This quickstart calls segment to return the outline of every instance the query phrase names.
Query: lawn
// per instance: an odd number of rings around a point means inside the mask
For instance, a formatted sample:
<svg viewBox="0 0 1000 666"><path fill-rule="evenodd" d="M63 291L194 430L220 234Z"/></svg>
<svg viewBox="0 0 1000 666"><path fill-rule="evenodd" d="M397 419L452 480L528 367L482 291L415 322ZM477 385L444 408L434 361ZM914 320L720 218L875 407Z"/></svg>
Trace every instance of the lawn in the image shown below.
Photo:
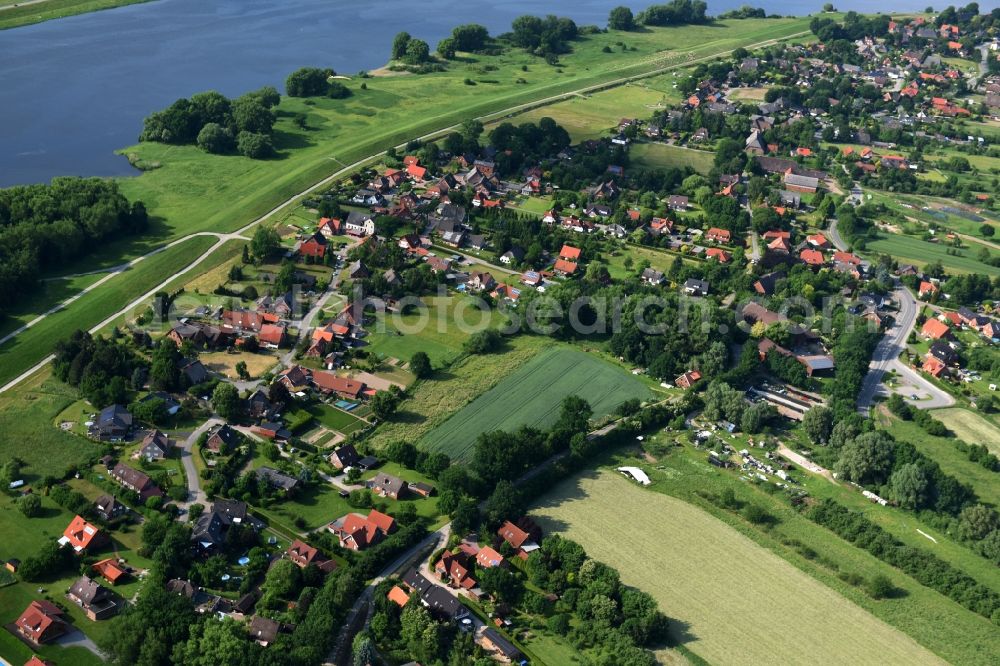
<svg viewBox="0 0 1000 666"><path fill-rule="evenodd" d="M896 234L889 236L882 235L877 241L869 241L866 245L866 251L889 254L901 262L922 266L939 260L947 270L959 273L978 273L993 276L1000 275L1000 268L982 263L975 258L976 250L967 248L958 249L960 256L948 255L949 245L930 243L914 237Z"/></svg>
<svg viewBox="0 0 1000 666"><path fill-rule="evenodd" d="M56 341L67 336L75 329L90 329L118 310L157 286L168 276L186 267L193 259L203 253L216 242L213 237L195 237L146 259L120 274L113 277L106 283L81 297L65 308L47 317L38 324L0 346L0 385L4 384L39 362L53 350Z"/></svg>
<svg viewBox="0 0 1000 666"><path fill-rule="evenodd" d="M570 395L577 395L589 401L596 417L606 415L623 402L631 398L648 399L652 394L644 384L620 368L584 352L568 348L553 349L549 347L487 392L482 394L445 422L420 440L420 447L433 451L442 451L456 459L469 459L477 437L482 433L495 430L513 430L523 424L545 429L556 421L562 399Z"/></svg>
<svg viewBox="0 0 1000 666"><path fill-rule="evenodd" d="M935 656L909 638L709 514L678 499L645 490L608 470L572 479L555 488L532 512L546 532L557 532L582 544L591 556L617 567L624 582L651 593L670 618L674 638L711 663L876 663L889 664L936 663Z"/></svg>
<svg viewBox="0 0 1000 666"><path fill-rule="evenodd" d="M370 327L365 349L372 354L399 359L407 363L417 351L425 351L436 368L449 363L462 352L462 345L471 334L483 328L497 326L503 318L494 308L487 313L474 309L475 300L471 297L455 296L451 297L426 297L421 300L427 307L405 315L394 312L379 315L375 325Z"/></svg>
<svg viewBox="0 0 1000 666"><path fill-rule="evenodd" d="M710 151L693 149L661 143L639 143L632 146L630 150L630 158L633 168L660 169L689 167L701 174L707 174L713 167L714 153Z"/></svg>
<svg viewBox="0 0 1000 666"><path fill-rule="evenodd" d="M335 430L344 434L349 434L364 427L366 423L349 413L322 403L314 403L303 409L314 417L314 421L331 430ZM297 418L295 414L289 413L285 415L287 420L293 421Z"/></svg>
<svg viewBox="0 0 1000 666"><path fill-rule="evenodd" d="M574 143L605 136L616 131L618 120L622 118L649 118L654 110L663 108L667 105L680 101L681 95L667 83L678 79L668 76L659 76L622 86L590 94L575 96L570 99L520 114L511 119L512 123L536 122L543 117L550 117L567 129Z"/></svg>
<svg viewBox="0 0 1000 666"><path fill-rule="evenodd" d="M994 453L1000 456L1000 429L976 413L960 408L950 408L933 411L934 417L941 421L962 440L970 444L981 444L986 446Z"/></svg>
<svg viewBox="0 0 1000 666"><path fill-rule="evenodd" d="M51 377L51 371L46 369L27 380L14 391L0 395L0 432L4 433L0 440L0 461L16 456L24 460L27 465L25 478L30 484L46 475L62 476L69 465L83 462L96 451L96 445L81 437L62 431L55 426L54 419L65 409L77 400L76 391Z"/></svg>
<svg viewBox="0 0 1000 666"><path fill-rule="evenodd" d="M64 17L149 1L151 0L44 0L43 2L28 4L0 11L0 30L8 29ZM0 5L10 5L16 3L3 1Z"/></svg>
<svg viewBox="0 0 1000 666"><path fill-rule="evenodd" d="M6 335L37 317L42 313L72 297L104 276L99 273L74 277L54 278L43 281L28 297L8 308L5 312L5 316L0 323L0 336Z"/></svg>

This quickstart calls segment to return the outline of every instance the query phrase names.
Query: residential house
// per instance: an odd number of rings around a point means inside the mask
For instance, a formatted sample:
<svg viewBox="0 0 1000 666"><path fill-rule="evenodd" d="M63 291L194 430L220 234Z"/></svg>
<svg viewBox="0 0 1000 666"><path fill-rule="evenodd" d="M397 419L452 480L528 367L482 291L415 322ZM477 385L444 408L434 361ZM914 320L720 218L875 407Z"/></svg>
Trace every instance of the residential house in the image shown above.
<svg viewBox="0 0 1000 666"><path fill-rule="evenodd" d="M387 598L391 601L395 603L401 608L405 607L409 600L409 595L403 588L398 585L394 585L387 594Z"/></svg>
<svg viewBox="0 0 1000 666"><path fill-rule="evenodd" d="M305 568L311 565L315 566L325 573L329 573L335 569L337 565L335 561L328 558L320 552L316 548L312 547L300 540L296 539L291 544L286 551L286 555L290 561L300 568Z"/></svg>
<svg viewBox="0 0 1000 666"><path fill-rule="evenodd" d="M938 287L935 283L928 281L921 281L918 290L918 297L922 299L930 298L931 296L939 291Z"/></svg>
<svg viewBox="0 0 1000 666"><path fill-rule="evenodd" d="M130 412L124 407L118 404L114 404L102 409L90 431L92 435L103 441L120 441L128 439L132 433L133 418Z"/></svg>
<svg viewBox="0 0 1000 666"><path fill-rule="evenodd" d="M116 614L119 609L119 604L115 594L92 579L85 575L79 578L68 591L67 598L81 607L88 618L93 621L106 619Z"/></svg>
<svg viewBox="0 0 1000 666"><path fill-rule="evenodd" d="M155 484L147 474L124 464L120 462L110 471L110 476L123 486L139 495L140 499L144 502L151 497L162 497L164 492Z"/></svg>
<svg viewBox="0 0 1000 666"><path fill-rule="evenodd" d="M470 566L468 558L464 552L460 551L455 553L446 550L435 564L434 569L439 578L447 581L449 585L456 588L471 589L476 586L476 582L470 575Z"/></svg>
<svg viewBox="0 0 1000 666"><path fill-rule="evenodd" d="M495 280L491 274L487 272L480 272L476 271L471 273L470 277L467 283L466 282L468 288L474 291L485 291L492 290L497 284Z"/></svg>
<svg viewBox="0 0 1000 666"><path fill-rule="evenodd" d="M487 653L495 653L498 658L502 661L514 664L523 663L525 658L523 652L494 628L487 626L477 638L476 641Z"/></svg>
<svg viewBox="0 0 1000 666"><path fill-rule="evenodd" d="M180 369L188 381L192 386L200 384L208 380L209 376L209 372L202 362L198 360L184 359L180 362Z"/></svg>
<svg viewBox="0 0 1000 666"><path fill-rule="evenodd" d="M158 430L154 429L145 436L138 451L138 457L142 457L149 462L166 458L172 450L173 446L171 441L166 434Z"/></svg>
<svg viewBox="0 0 1000 666"><path fill-rule="evenodd" d="M947 324L933 318L928 318L923 325L921 329L921 335L925 338L933 340L938 340L950 336L950 330Z"/></svg>
<svg viewBox="0 0 1000 666"><path fill-rule="evenodd" d="M277 489L286 495L290 495L297 491L300 484L299 480L271 467L260 467L254 471L257 477L264 480L273 488Z"/></svg>
<svg viewBox="0 0 1000 666"><path fill-rule="evenodd" d="M948 374L948 370L946 364L938 358L929 354L924 359L921 369L937 379Z"/></svg>
<svg viewBox="0 0 1000 666"><path fill-rule="evenodd" d="M367 482L365 486L377 495L397 500L406 495L408 490L408 485L406 481L397 477L384 473L380 473Z"/></svg>
<svg viewBox="0 0 1000 666"><path fill-rule="evenodd" d="M524 250L517 246L513 246L499 258L500 262L505 265L510 265L519 263L523 260L525 255Z"/></svg>
<svg viewBox="0 0 1000 666"><path fill-rule="evenodd" d="M691 370L684 373L675 379L675 384L678 388L689 389L698 381L702 379L702 376L700 372L696 370Z"/></svg>
<svg viewBox="0 0 1000 666"><path fill-rule="evenodd" d="M94 564L90 569L102 577L113 585L128 577L128 573L119 565L119 561L115 558L106 558Z"/></svg>
<svg viewBox="0 0 1000 666"><path fill-rule="evenodd" d="M643 270L641 277L642 281L653 286L658 286L663 284L665 280L665 277L663 273L652 268L648 267Z"/></svg>
<svg viewBox="0 0 1000 666"><path fill-rule="evenodd" d="M254 616L251 621L248 627L248 631L250 636L255 642L263 647L267 647L275 642L280 634L291 634L295 626L259 616Z"/></svg>
<svg viewBox="0 0 1000 666"><path fill-rule="evenodd" d="M109 543L109 539L106 533L97 526L87 522L82 516L76 515L64 531L58 542L62 546L68 545L78 554L92 552Z"/></svg>
<svg viewBox="0 0 1000 666"><path fill-rule="evenodd" d="M366 517L355 513L348 514L327 526L328 531L338 538L341 546L351 550L360 551L379 543L387 536L395 532L397 528L394 518L376 510L372 509Z"/></svg>
<svg viewBox="0 0 1000 666"><path fill-rule="evenodd" d="M112 496L108 495L101 495L94 503L95 512L103 521L110 522L115 520L128 512L128 507L120 502Z"/></svg>
<svg viewBox="0 0 1000 666"><path fill-rule="evenodd" d="M336 469L341 470L356 465L360 457L355 447L351 444L347 444L335 449L329 456L329 461Z"/></svg>
<svg viewBox="0 0 1000 666"><path fill-rule="evenodd" d="M317 228L318 232L328 238L330 238L341 233L342 227L341 219L323 217L319 220Z"/></svg>
<svg viewBox="0 0 1000 666"><path fill-rule="evenodd" d="M31 602L24 612L19 616L15 623L18 634L30 643L37 646L51 642L70 631L71 627L65 619L65 615L62 610L49 601L43 600L36 600Z"/></svg>
<svg viewBox="0 0 1000 666"><path fill-rule="evenodd" d="M506 566L505 558L498 552L490 546L485 546L476 554L476 562L479 567L484 568L501 567Z"/></svg>
<svg viewBox="0 0 1000 666"><path fill-rule="evenodd" d="M699 297L708 295L710 290L710 284L706 281L694 278L690 278L685 281L683 288L684 292L689 295Z"/></svg>
<svg viewBox="0 0 1000 666"><path fill-rule="evenodd" d="M497 535L512 547L519 558L526 559L530 553L539 548L542 535L541 528L527 516L523 516L515 523L508 520L497 530Z"/></svg>
<svg viewBox="0 0 1000 666"><path fill-rule="evenodd" d="M206 449L216 454L232 452L238 446L242 443L242 437L238 432L227 424L221 424L210 429L205 444Z"/></svg>
<svg viewBox="0 0 1000 666"><path fill-rule="evenodd" d="M751 325L758 322L762 322L765 326L769 326L775 323L788 320L785 316L779 313L770 310L758 303L751 302L745 305L742 309L741 314L744 320Z"/></svg>
<svg viewBox="0 0 1000 666"><path fill-rule="evenodd" d="M761 295L773 295L775 291L778 280L784 278L785 276L783 272L778 271L762 275L754 284L754 288L757 293Z"/></svg>
<svg viewBox="0 0 1000 666"><path fill-rule="evenodd" d="M708 230L705 235L706 241L715 242L723 244L729 244L731 240L731 231L714 227Z"/></svg>
<svg viewBox="0 0 1000 666"><path fill-rule="evenodd" d="M374 235L376 230L373 216L356 211L351 211L344 223L344 228L345 232L351 235L365 237Z"/></svg>
<svg viewBox="0 0 1000 666"><path fill-rule="evenodd" d="M800 260L804 263L810 266L821 266L825 264L825 259L823 254L821 251L812 249L803 249L799 255Z"/></svg>
<svg viewBox="0 0 1000 666"><path fill-rule="evenodd" d="M732 260L732 255L728 252L720 248L714 247L706 249L706 258L710 260L714 259L723 264L727 263Z"/></svg>
<svg viewBox="0 0 1000 666"><path fill-rule="evenodd" d="M327 237L321 233L317 232L300 243L298 247L298 253L304 257L311 257L315 259L324 259L328 246Z"/></svg>
<svg viewBox="0 0 1000 666"><path fill-rule="evenodd" d="M313 373L312 378L313 385L320 391L324 393L331 393L343 398L354 400L358 400L364 392L366 387L364 383L356 380L344 377L340 377L330 372L318 371Z"/></svg>
<svg viewBox="0 0 1000 666"><path fill-rule="evenodd" d="M687 196L677 195L670 195L668 198L668 209L675 211L686 211L689 207L689 200Z"/></svg>
<svg viewBox="0 0 1000 666"><path fill-rule="evenodd" d="M820 249L825 249L829 247L829 241L823 234L814 234L807 236L806 241L812 247Z"/></svg>

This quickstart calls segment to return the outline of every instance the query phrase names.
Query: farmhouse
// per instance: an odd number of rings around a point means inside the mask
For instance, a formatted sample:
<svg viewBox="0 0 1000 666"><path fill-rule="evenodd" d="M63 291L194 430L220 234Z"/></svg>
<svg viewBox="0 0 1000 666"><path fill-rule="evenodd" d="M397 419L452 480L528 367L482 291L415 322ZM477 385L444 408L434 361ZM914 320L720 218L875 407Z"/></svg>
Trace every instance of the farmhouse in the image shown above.
<svg viewBox="0 0 1000 666"><path fill-rule="evenodd" d="M816 193L820 182L817 178L803 175L799 175L792 173L786 173L783 179L784 185L789 191L803 193Z"/></svg>

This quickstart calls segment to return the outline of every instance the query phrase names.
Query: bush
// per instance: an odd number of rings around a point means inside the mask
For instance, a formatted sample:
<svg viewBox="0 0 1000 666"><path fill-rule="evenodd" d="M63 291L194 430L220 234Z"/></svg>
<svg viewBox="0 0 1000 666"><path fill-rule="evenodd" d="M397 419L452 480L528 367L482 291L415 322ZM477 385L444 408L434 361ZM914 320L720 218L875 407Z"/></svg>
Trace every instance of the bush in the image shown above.
<svg viewBox="0 0 1000 666"><path fill-rule="evenodd" d="M892 596L895 591L895 588L890 579L883 575L877 575L867 582L866 589L867 593L874 599L882 599Z"/></svg>
<svg viewBox="0 0 1000 666"><path fill-rule="evenodd" d="M24 495L17 500L17 505L22 514L29 518L37 516L41 509L41 501L39 497L32 493Z"/></svg>

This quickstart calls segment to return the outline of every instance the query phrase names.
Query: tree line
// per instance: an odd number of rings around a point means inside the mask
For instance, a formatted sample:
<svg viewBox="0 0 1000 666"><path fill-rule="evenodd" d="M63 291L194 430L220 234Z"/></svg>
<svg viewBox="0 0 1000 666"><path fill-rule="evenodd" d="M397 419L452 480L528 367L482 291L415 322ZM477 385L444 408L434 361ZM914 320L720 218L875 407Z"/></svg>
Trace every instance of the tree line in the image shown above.
<svg viewBox="0 0 1000 666"><path fill-rule="evenodd" d="M95 178L60 177L52 180L51 184L37 184L0 189L0 309L12 304L37 289L40 275L50 268L66 264L85 256L92 248L101 247L119 237L139 234L147 228L148 217L144 204L139 201L130 203L113 181Z"/></svg>

